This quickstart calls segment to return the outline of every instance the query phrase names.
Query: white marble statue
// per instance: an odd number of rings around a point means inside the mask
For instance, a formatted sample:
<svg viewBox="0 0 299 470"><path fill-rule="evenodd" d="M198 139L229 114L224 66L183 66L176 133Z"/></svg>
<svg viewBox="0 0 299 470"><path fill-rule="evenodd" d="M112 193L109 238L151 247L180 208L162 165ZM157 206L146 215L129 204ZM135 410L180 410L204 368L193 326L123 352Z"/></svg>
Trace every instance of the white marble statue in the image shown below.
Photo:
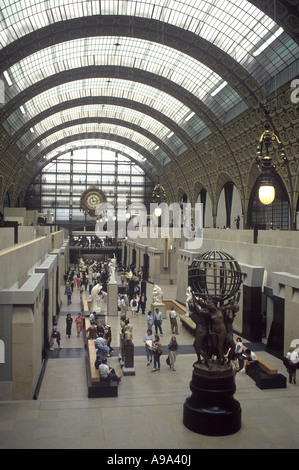
<svg viewBox="0 0 299 470"><path fill-rule="evenodd" d="M116 283L115 275L116 263L115 253L114 256L110 261L109 265L110 275L109 283L114 284Z"/></svg>
<svg viewBox="0 0 299 470"><path fill-rule="evenodd" d="M158 285L154 285L153 292L153 303L162 303L163 296L163 292L161 288Z"/></svg>
<svg viewBox="0 0 299 470"><path fill-rule="evenodd" d="M83 258L80 258L79 263L79 269L82 270L86 269L86 266L84 262Z"/></svg>
<svg viewBox="0 0 299 470"><path fill-rule="evenodd" d="M125 273L126 278L128 279L132 279L133 278L133 274L131 269L130 271Z"/></svg>
<svg viewBox="0 0 299 470"><path fill-rule="evenodd" d="M102 290L102 287L100 283L99 283L95 285L91 291L91 301L92 299L91 308L91 312L99 312L101 311L101 307L100 303L101 303L99 295Z"/></svg>
<svg viewBox="0 0 299 470"><path fill-rule="evenodd" d="M189 308L189 303L192 299L192 291L190 286L188 286L186 290L186 304L187 310L185 315L188 316L189 316L190 313Z"/></svg>

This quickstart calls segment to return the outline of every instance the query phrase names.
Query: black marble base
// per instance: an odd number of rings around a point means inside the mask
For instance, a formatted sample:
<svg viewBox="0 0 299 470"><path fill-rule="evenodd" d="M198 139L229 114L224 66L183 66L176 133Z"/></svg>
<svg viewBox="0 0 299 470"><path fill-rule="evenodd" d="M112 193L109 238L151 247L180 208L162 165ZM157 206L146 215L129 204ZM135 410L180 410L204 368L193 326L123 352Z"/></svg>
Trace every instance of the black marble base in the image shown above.
<svg viewBox="0 0 299 470"><path fill-rule="evenodd" d="M241 408L239 403L233 396L236 390L232 369L228 367L222 366L222 371L215 367L209 372L206 367L195 364L192 379L190 383L190 387L192 395L187 398L184 405L183 423L189 429L194 432L205 435L216 436L230 435L237 432L241 427Z"/></svg>
<svg viewBox="0 0 299 470"><path fill-rule="evenodd" d="M257 387L261 389L266 389L287 388L287 382L286 377L281 374L268 374L264 372L257 366L256 368L250 367L247 369L247 373L255 382Z"/></svg>
<svg viewBox="0 0 299 470"><path fill-rule="evenodd" d="M92 383L88 384L88 398L112 397L117 397L118 395L118 383L116 382L112 382L112 381L108 383L98 382L100 383Z"/></svg>

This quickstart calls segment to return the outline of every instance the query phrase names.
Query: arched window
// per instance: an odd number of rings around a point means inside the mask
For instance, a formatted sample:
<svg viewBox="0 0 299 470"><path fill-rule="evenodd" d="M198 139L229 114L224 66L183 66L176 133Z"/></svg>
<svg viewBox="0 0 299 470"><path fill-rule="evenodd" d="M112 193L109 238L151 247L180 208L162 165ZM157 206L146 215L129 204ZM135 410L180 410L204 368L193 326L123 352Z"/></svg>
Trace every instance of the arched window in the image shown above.
<svg viewBox="0 0 299 470"><path fill-rule="evenodd" d="M6 207L10 207L10 198L8 193L8 191L5 195L3 203L3 208Z"/></svg>
<svg viewBox="0 0 299 470"><path fill-rule="evenodd" d="M141 167L127 157L115 151L104 148L82 148L73 150L51 160L34 180L31 185L27 194L26 203L27 209L36 209L41 213L51 212L55 223L90 221L92 217L86 216L80 208L81 195L91 186L95 186L102 190L107 197L107 201L115 207L125 206L128 199L130 204L137 203L145 204L150 197L152 190L152 184Z"/></svg>

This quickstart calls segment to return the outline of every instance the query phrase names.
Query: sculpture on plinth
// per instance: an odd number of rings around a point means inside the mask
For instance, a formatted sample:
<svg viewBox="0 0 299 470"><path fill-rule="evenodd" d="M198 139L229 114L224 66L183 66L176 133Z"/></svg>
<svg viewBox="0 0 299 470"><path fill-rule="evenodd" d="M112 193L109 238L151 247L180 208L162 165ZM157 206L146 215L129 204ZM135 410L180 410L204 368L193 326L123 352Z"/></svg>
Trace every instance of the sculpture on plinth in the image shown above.
<svg viewBox="0 0 299 470"><path fill-rule="evenodd" d="M186 295L187 314L196 325L196 333L193 345L198 359L193 365L193 372L190 387L192 395L186 399L184 406L184 424L193 431L208 435L224 435L231 434L239 430L241 426L241 411L240 404L232 397L236 389L231 361L234 350L233 329L233 322L236 314L239 309L238 302L240 295L239 291L242 280L242 274L239 265L231 256L226 253L213 251L205 253L194 260L189 270L189 284Z"/></svg>
<svg viewBox="0 0 299 470"><path fill-rule="evenodd" d="M117 261L115 255L115 253L113 257L110 261L109 266L110 275L109 282L109 283L114 284L116 283L115 274L116 265Z"/></svg>
<svg viewBox="0 0 299 470"><path fill-rule="evenodd" d="M102 290L102 287L100 283L98 283L92 288L91 293L91 298L92 302L90 311L98 313L101 312L101 302L99 296Z"/></svg>
<svg viewBox="0 0 299 470"><path fill-rule="evenodd" d="M133 328L132 324L130 324L129 319L126 318L125 313L121 317L120 348L120 359L122 362L121 366L123 367L123 375L135 375L134 364L134 353L133 332L132 334Z"/></svg>
<svg viewBox="0 0 299 470"><path fill-rule="evenodd" d="M84 271L86 270L86 266L84 261L82 257L79 259L79 269L80 271Z"/></svg>
<svg viewBox="0 0 299 470"><path fill-rule="evenodd" d="M154 285L153 292L153 303L162 303L163 299L163 292L161 288L157 285Z"/></svg>

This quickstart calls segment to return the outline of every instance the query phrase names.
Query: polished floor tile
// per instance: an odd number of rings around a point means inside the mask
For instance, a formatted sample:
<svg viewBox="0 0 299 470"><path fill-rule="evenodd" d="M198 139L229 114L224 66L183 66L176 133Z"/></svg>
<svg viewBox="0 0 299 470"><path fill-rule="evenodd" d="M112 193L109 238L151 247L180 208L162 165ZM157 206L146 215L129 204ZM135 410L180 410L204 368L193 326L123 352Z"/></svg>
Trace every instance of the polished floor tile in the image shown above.
<svg viewBox="0 0 299 470"><path fill-rule="evenodd" d="M228 436L214 437L200 435L189 430L183 425L183 405L190 392L189 384L192 376L192 364L197 360L192 346L194 337L180 326L178 338L181 349L177 359L175 373L165 363L165 354L161 359L161 371L152 373L146 362L143 338L146 331L146 318L140 314L138 318L133 318L134 365L135 375L123 377L117 397L88 399L87 392L85 353L83 338L76 338L74 326L71 338L65 336L65 313L71 311L74 320L80 306L78 293L74 293L71 306L66 306L64 300L58 324L62 334L62 348L50 352L43 380L37 400L16 402L0 402L0 449L102 449L108 451L115 449L132 449L135 453L143 449L154 450L171 449L186 453L186 450L211 449L297 449L299 445L299 386L288 384L286 389L262 390L257 388L251 378L243 374L237 374L235 398L240 402L242 410L242 427L237 433ZM121 375L117 352L119 345L119 316L112 316L107 319L112 327L114 354L109 360L109 364ZM256 345L261 355L278 368L279 372L285 375L285 369L281 361L265 352L262 345ZM169 320L165 318L163 322L164 336L160 339L165 351L171 336ZM162 286L165 298L175 298L176 286ZM147 296L150 300L152 286L148 284ZM101 308L106 309L104 300Z"/></svg>

